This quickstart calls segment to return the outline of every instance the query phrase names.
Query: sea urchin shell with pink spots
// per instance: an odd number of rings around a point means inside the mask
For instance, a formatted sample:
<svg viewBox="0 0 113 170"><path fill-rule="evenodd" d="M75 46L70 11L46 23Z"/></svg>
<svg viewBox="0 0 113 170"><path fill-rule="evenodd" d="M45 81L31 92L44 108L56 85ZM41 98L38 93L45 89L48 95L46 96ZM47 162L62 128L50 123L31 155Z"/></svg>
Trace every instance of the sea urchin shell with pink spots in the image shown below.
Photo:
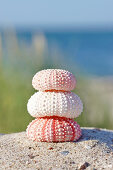
<svg viewBox="0 0 113 170"><path fill-rule="evenodd" d="M34 120L30 123L27 129L27 136L31 139L35 141L42 142L60 142L71 141L75 141L79 139L81 135L81 130L79 125L73 120L69 118L53 116L51 117L41 117Z"/></svg>
<svg viewBox="0 0 113 170"><path fill-rule="evenodd" d="M74 75L68 71L59 69L46 69L48 70L43 70L36 73L33 78L32 83L33 87L37 90L43 91L48 90L57 90L66 91L70 91L74 89L76 85L76 80Z"/></svg>

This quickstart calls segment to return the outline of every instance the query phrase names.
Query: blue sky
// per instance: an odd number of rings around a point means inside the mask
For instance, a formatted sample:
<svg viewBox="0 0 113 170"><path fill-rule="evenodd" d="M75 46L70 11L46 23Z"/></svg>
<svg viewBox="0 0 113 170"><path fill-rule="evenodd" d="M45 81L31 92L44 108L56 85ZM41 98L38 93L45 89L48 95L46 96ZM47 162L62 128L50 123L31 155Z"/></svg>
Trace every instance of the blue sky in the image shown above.
<svg viewBox="0 0 113 170"><path fill-rule="evenodd" d="M101 26L113 26L113 0L69 0L44 0L0 0L0 27L5 26L28 26L32 27L33 26L54 27L84 27L92 26L96 27Z"/></svg>

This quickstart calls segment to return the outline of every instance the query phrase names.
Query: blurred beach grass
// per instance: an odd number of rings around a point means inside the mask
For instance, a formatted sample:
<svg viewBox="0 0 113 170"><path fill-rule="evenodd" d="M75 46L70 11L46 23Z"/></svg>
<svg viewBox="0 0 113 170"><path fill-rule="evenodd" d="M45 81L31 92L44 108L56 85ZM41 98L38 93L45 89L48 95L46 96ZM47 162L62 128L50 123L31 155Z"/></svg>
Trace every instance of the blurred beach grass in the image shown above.
<svg viewBox="0 0 113 170"><path fill-rule="evenodd" d="M29 123L33 118L28 114L27 109L27 103L29 98L35 91L31 84L32 78L35 73L40 70L50 68L59 68L66 69L73 72L77 79L77 88L73 91L79 95L84 105L84 110L80 117L76 119L80 126L89 126L113 129L113 125L112 121L113 115L113 104L112 106L113 98L113 79L108 77L90 77L83 74L79 74L79 69L76 65L76 63L66 63L66 60L58 50L55 46L51 55L49 55L48 49L48 45L46 39L43 34L35 35L32 40L32 44L30 45L25 43L18 43L18 39L14 31L9 33L5 32L4 40L0 35L0 133L10 133L15 132L24 131Z"/></svg>

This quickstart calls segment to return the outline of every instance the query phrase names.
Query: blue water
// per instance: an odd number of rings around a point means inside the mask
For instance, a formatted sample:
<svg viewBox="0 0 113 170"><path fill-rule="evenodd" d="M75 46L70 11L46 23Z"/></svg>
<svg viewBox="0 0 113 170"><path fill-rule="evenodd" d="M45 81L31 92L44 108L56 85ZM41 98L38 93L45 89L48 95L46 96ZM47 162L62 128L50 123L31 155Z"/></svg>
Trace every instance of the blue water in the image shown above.
<svg viewBox="0 0 113 170"><path fill-rule="evenodd" d="M66 62L73 63L74 65L74 63L85 72L89 74L98 75L98 76L113 75L113 33L112 31L108 32L109 31L104 32L102 31L96 32L98 31L92 32L79 32L75 31L71 32L59 32L61 31L55 32L49 32L45 31L44 34L46 38L48 45L49 53L51 56L51 52L53 48L53 47L57 47L62 54L65 58ZM33 31L27 31L23 30L25 31L17 31L17 35L20 41L24 41L29 44L32 42L32 36L37 32Z"/></svg>
<svg viewBox="0 0 113 170"><path fill-rule="evenodd" d="M55 44L61 49L68 60L70 62L75 63L84 71L90 74L101 75L113 75L113 32L98 32L82 33L78 33L74 32L76 33L47 33L45 34L47 38L50 48L54 42L54 44Z"/></svg>

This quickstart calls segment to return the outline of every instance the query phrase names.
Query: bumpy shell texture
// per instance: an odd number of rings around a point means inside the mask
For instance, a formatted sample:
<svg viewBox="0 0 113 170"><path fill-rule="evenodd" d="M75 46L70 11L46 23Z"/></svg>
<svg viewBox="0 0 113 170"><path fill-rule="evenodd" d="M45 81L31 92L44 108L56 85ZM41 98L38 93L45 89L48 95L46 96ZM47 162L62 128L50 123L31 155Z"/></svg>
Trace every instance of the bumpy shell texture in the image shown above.
<svg viewBox="0 0 113 170"><path fill-rule="evenodd" d="M38 118L32 121L29 125L27 129L27 136L31 139L38 142L60 142L71 141L75 141L79 139L81 135L81 130L79 125L73 120L68 118L62 117L45 117L41 118Z"/></svg>
<svg viewBox="0 0 113 170"><path fill-rule="evenodd" d="M35 117L52 116L58 116L70 118L74 118L79 116L83 110L83 106L82 102L78 96L74 93L70 92L40 92L42 91L35 93L29 100L27 106L28 112L29 112L31 116Z"/></svg>
<svg viewBox="0 0 113 170"><path fill-rule="evenodd" d="M48 70L43 70L39 72L37 72L33 78L32 83L33 87L37 90L43 91L48 90L57 90L70 91L74 89L76 85L76 80L74 75L68 71L59 69L46 69Z"/></svg>

